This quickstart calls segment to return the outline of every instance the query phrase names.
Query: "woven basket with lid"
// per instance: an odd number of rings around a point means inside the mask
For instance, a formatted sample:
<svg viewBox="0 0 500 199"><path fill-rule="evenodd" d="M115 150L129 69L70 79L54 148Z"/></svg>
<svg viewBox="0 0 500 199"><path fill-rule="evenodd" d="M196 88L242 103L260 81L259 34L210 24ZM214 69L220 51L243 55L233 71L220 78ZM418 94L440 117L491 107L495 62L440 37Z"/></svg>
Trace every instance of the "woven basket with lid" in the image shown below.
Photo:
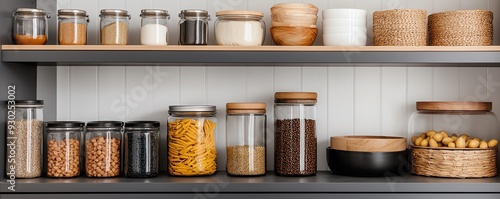
<svg viewBox="0 0 500 199"><path fill-rule="evenodd" d="M493 14L491 11L481 10L460 10L456 11L450 11L437 13L429 15L429 35L430 45L435 46L485 46L493 44Z"/></svg>
<svg viewBox="0 0 500 199"><path fill-rule="evenodd" d="M373 46L427 46L427 15L425 10L411 9L394 9L396 10L377 11L373 13Z"/></svg>

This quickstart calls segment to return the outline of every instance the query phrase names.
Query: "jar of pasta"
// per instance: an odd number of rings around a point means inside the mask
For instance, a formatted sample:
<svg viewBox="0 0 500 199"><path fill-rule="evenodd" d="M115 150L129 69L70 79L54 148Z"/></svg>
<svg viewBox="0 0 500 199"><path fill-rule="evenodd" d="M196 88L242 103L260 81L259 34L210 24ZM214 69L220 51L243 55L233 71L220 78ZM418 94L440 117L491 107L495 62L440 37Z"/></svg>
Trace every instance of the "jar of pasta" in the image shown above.
<svg viewBox="0 0 500 199"><path fill-rule="evenodd" d="M89 177L114 177L120 175L120 167L121 161L120 157L121 147L121 137L123 126L123 122L117 121L93 121L87 123L87 131L85 137L86 171L86 175Z"/></svg>
<svg viewBox="0 0 500 199"><path fill-rule="evenodd" d="M217 169L216 160L215 134L216 128L216 107L207 105L178 105L169 107L168 130L168 170L170 175L179 176L198 176L215 174Z"/></svg>

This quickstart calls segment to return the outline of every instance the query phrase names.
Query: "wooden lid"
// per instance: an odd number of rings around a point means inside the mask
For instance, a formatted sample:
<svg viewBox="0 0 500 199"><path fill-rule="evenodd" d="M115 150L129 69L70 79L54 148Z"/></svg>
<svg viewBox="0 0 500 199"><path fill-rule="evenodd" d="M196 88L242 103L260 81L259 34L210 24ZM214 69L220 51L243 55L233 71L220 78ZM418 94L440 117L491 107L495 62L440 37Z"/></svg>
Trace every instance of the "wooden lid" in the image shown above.
<svg viewBox="0 0 500 199"><path fill-rule="evenodd" d="M491 111L492 109L492 102L439 102L421 101L423 102L418 102L416 103L416 107L418 111Z"/></svg>
<svg viewBox="0 0 500 199"><path fill-rule="evenodd" d="M331 138L331 148L333 149L349 151L366 152L395 152L402 151L406 150L406 138L402 137L380 136L335 136Z"/></svg>
<svg viewBox="0 0 500 199"><path fill-rule="evenodd" d="M275 95L275 99L278 100L316 100L317 98L317 93L315 92L276 92Z"/></svg>
<svg viewBox="0 0 500 199"><path fill-rule="evenodd" d="M225 10L216 12L216 17L223 15L251 15L263 17L263 13L261 12L256 11L240 10Z"/></svg>
<svg viewBox="0 0 500 199"><path fill-rule="evenodd" d="M262 114L266 113L266 104L261 102L235 102L231 103L227 103L226 106L226 113L233 114L241 114L245 113L256 114Z"/></svg>

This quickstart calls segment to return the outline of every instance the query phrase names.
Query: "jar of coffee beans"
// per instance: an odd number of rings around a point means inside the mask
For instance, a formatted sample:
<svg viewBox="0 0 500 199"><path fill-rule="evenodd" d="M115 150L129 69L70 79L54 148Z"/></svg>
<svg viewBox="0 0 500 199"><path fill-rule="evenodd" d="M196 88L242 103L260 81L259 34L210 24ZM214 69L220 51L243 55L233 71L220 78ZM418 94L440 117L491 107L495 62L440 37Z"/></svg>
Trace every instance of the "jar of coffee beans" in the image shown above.
<svg viewBox="0 0 500 199"><path fill-rule="evenodd" d="M83 132L84 122L68 121L59 121L55 122L49 122L45 123L47 134L47 176L50 177L66 178L79 176L80 174L81 163L80 158L81 150L80 143Z"/></svg>
<svg viewBox="0 0 500 199"><path fill-rule="evenodd" d="M229 175L242 176L250 176L265 175L266 171L266 103L226 103L226 139L227 161L227 172Z"/></svg>
<svg viewBox="0 0 500 199"><path fill-rule="evenodd" d="M121 135L123 127L123 122L115 121L95 121L87 123L87 131L85 136L86 162L86 173L88 177L114 177L120 175L120 167L121 161L120 157L121 147Z"/></svg>
<svg viewBox="0 0 500 199"><path fill-rule="evenodd" d="M159 149L160 123L157 121L131 121L125 123L124 142L124 177L139 178L157 177L159 170L159 158L158 160Z"/></svg>
<svg viewBox="0 0 500 199"><path fill-rule="evenodd" d="M316 111L317 93L313 92L277 92L275 95L275 149L275 172L277 175L292 176L300 176L315 175L317 166L317 152L316 121Z"/></svg>

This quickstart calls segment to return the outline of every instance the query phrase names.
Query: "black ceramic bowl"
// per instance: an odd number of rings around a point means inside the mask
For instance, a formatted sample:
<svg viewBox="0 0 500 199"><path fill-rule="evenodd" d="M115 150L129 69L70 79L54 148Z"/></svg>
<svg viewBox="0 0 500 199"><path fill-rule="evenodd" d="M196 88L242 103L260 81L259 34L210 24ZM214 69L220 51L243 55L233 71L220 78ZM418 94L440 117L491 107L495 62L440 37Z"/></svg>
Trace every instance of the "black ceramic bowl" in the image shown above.
<svg viewBox="0 0 500 199"><path fill-rule="evenodd" d="M386 176L402 175L408 173L408 160L407 151L393 152L360 152L339 150L328 148L326 150L328 166L333 173L337 175L341 175L365 177Z"/></svg>

